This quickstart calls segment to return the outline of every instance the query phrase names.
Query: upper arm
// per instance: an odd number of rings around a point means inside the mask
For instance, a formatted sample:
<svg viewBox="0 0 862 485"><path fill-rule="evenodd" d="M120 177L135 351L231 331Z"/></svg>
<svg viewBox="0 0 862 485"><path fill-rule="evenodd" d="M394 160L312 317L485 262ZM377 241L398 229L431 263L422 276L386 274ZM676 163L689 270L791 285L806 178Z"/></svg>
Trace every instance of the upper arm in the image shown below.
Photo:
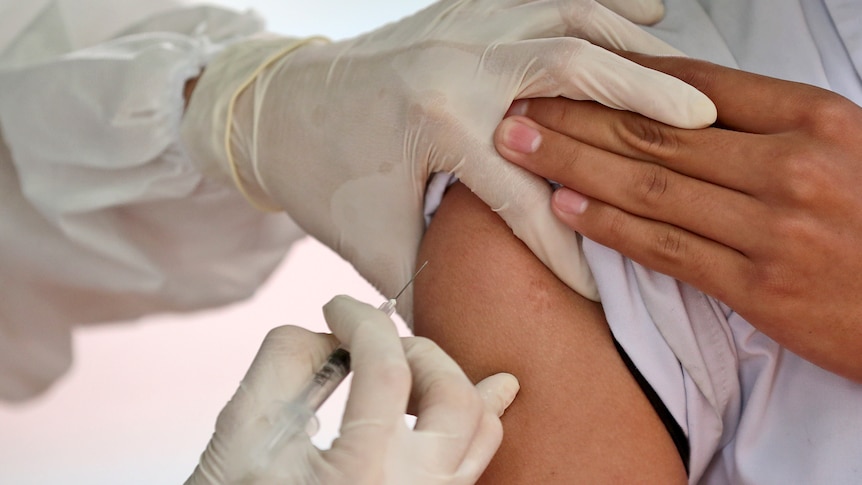
<svg viewBox="0 0 862 485"><path fill-rule="evenodd" d="M457 184L450 189L427 232L420 251L419 261L430 261L423 274L415 283L415 333L432 338L451 355L474 381L497 372L512 372L521 382L521 392L503 417L505 435L500 449L483 478L482 483L686 483L684 467L667 431L616 351L600 305L583 298L557 279L512 233L502 220L464 187Z"/></svg>

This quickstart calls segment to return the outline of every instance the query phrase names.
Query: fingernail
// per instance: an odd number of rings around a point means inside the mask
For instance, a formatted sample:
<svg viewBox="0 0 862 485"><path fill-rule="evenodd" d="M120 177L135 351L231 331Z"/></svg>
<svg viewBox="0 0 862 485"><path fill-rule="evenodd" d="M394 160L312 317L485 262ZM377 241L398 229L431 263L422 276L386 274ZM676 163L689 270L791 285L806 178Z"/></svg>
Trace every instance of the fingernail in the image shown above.
<svg viewBox="0 0 862 485"><path fill-rule="evenodd" d="M587 198L580 194L570 189L563 187L554 192L553 201L557 208L563 212L576 215L581 214L586 210L588 203Z"/></svg>
<svg viewBox="0 0 862 485"><path fill-rule="evenodd" d="M529 101L525 99L516 100L511 104L509 109L504 117L515 116L522 116L526 115L529 103Z"/></svg>
<svg viewBox="0 0 862 485"><path fill-rule="evenodd" d="M518 120L509 118L502 121L502 139L504 146L512 150L520 153L529 154L536 152L541 143L541 134L534 128L525 124Z"/></svg>
<svg viewBox="0 0 862 485"><path fill-rule="evenodd" d="M494 384L493 388L490 392L494 394L496 398L491 400L491 406L496 415L500 417L504 414L506 409L511 405L520 389L520 385L517 379L513 375L506 373L501 373L494 376Z"/></svg>
<svg viewBox="0 0 862 485"><path fill-rule="evenodd" d="M514 400L520 388L519 380L509 373L499 373L488 377L479 382L476 386L488 410L494 413L497 417L501 417Z"/></svg>
<svg viewBox="0 0 862 485"><path fill-rule="evenodd" d="M498 416L500 418L512 403L520 390L520 383L512 374L506 374L507 378L506 377L507 382L504 388L501 389L502 407L499 409Z"/></svg>

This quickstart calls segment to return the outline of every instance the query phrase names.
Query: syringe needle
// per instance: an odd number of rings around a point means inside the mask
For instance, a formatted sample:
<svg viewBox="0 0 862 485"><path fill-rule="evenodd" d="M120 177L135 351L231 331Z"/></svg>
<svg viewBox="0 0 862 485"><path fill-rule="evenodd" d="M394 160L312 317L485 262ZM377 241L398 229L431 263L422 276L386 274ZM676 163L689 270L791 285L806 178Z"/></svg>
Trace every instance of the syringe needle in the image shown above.
<svg viewBox="0 0 862 485"><path fill-rule="evenodd" d="M419 274L425 267L429 263L426 260L422 265L414 274L410 279L394 297L389 299L381 304L377 309L380 310L387 314L387 316L392 316L396 308L397 300L416 278Z"/></svg>
<svg viewBox="0 0 862 485"><path fill-rule="evenodd" d="M392 299L397 300L403 293L413 282L416 278L428 264L427 259L417 270L407 283L402 288Z"/></svg>

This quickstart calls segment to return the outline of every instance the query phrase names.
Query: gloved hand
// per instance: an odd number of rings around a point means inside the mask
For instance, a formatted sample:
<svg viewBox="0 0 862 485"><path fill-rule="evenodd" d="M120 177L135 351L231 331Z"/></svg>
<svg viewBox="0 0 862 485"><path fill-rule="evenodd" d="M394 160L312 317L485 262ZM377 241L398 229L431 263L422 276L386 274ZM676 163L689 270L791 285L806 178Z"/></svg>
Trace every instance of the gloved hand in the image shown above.
<svg viewBox="0 0 862 485"><path fill-rule="evenodd" d="M458 365L431 341L423 338L399 338L393 324L383 312L348 297L338 296L324 306L325 319L336 336L315 334L297 327L281 327L270 332L235 395L219 415L213 437L187 484L257 484L272 483L295 485L385 484L442 485L474 484L500 445L502 430L499 418L518 392L518 381L510 374L496 374L473 386ZM350 353L354 374L339 438L327 452L316 449L306 434L296 435L266 469L260 469L254 451L268 437L274 404L288 402L303 386L341 340ZM403 418L408 407L418 417L414 431L408 428Z"/></svg>
<svg viewBox="0 0 862 485"><path fill-rule="evenodd" d="M651 25L656 23L664 17L665 11L663 0L598 0L602 5L632 22L644 25Z"/></svg>
<svg viewBox="0 0 862 485"><path fill-rule="evenodd" d="M192 97L184 124L184 134L192 156L202 161L217 161L229 172L228 154L234 156L238 184L262 205L285 210L304 230L338 252L385 295L391 296L412 275L416 251L424 230L423 197L429 177L436 172L453 172L508 223L513 230L567 284L590 299L599 298L592 278L580 252L580 239L552 215L549 202L551 190L545 180L505 161L494 149L493 132L514 99L562 96L576 100L593 99L611 107L635 111L668 124L688 128L708 126L715 120L715 108L705 96L678 79L641 67L598 46L658 54L679 54L673 49L592 0L443 0L412 16L355 39L325 45L314 41L296 50L292 41L277 39L250 41L233 47L209 65ZM412 301L409 289L399 300L401 313L410 324ZM229 151L225 149L225 125L229 123ZM247 89L242 83L255 79Z"/></svg>

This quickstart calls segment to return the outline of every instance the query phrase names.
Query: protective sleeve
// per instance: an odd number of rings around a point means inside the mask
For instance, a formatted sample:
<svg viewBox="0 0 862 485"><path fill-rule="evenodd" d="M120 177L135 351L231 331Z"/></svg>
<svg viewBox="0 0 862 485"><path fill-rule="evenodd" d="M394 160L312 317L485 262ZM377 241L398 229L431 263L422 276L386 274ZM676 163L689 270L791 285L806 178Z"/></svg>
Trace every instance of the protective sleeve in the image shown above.
<svg viewBox="0 0 862 485"><path fill-rule="evenodd" d="M224 47L261 31L262 23L257 16L208 7L174 9L146 19L108 41L82 49L46 54L39 42L40 32L56 32L57 15L44 13L0 54L0 399L22 400L40 393L65 372L71 362L71 330L76 325L127 320L158 312L184 312L226 304L250 296L278 265L291 243L303 235L285 214L264 214L253 209L229 182L207 175L208 169L191 162L178 134L184 108L183 87Z"/></svg>

